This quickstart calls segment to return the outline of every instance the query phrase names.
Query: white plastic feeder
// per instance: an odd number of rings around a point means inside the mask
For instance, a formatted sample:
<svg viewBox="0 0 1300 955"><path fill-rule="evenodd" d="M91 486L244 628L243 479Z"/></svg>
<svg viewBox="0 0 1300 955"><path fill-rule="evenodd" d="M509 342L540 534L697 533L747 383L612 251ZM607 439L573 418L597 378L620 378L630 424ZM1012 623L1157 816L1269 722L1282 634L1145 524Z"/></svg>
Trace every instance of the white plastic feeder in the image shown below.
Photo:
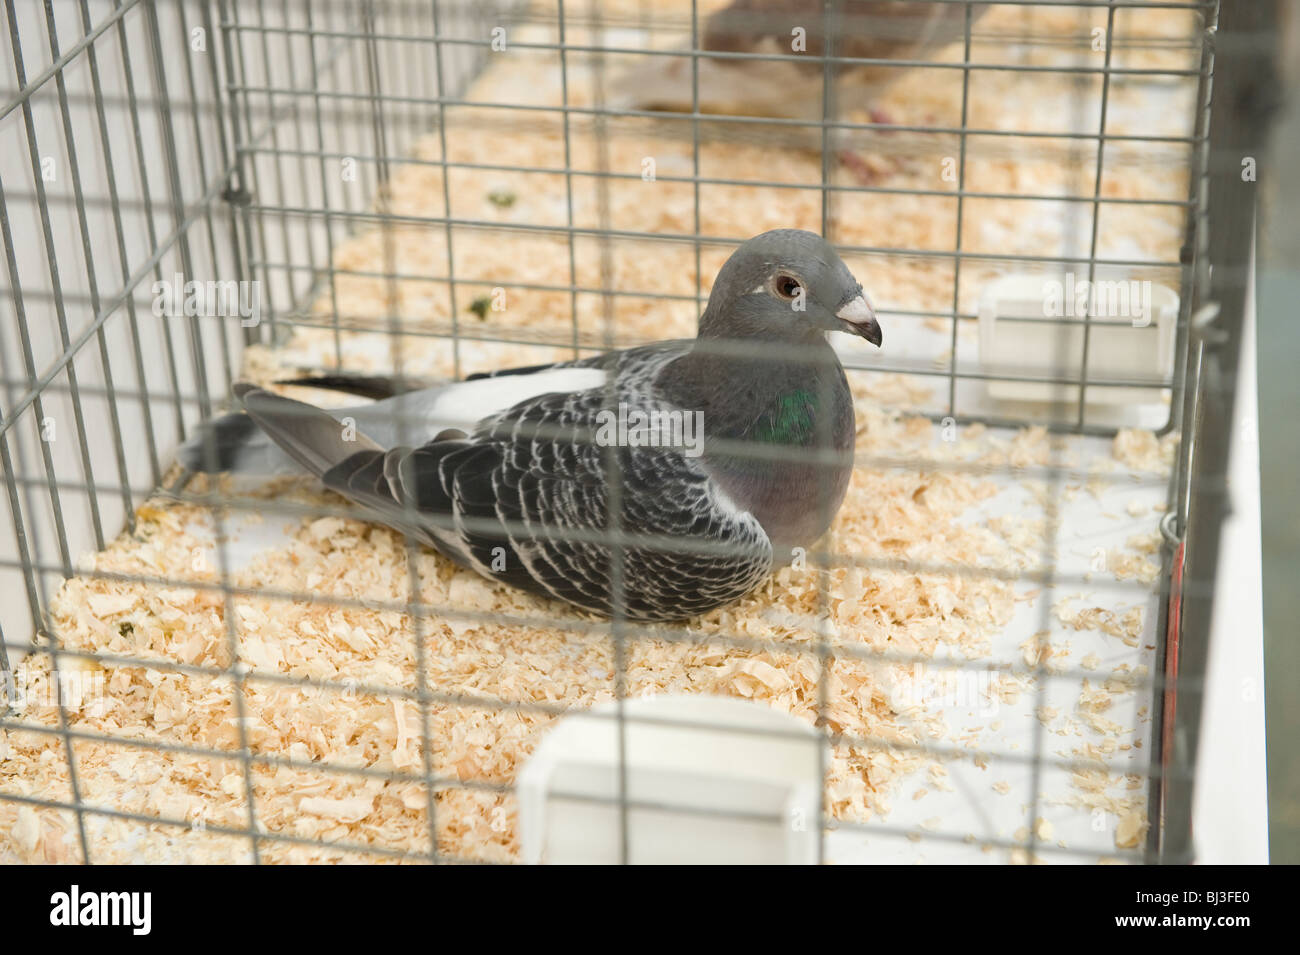
<svg viewBox="0 0 1300 955"><path fill-rule="evenodd" d="M825 741L808 723L755 702L711 696L666 696L625 701L628 861L637 864L814 864L817 859L821 786L819 751ZM618 722L614 703L562 718L526 763L518 778L522 851L524 862L558 864L613 864L621 861Z"/></svg>
<svg viewBox="0 0 1300 955"><path fill-rule="evenodd" d="M1079 379L1083 370L1084 316L1091 311L1086 380L1145 379L1156 385L1168 376L1172 363L1175 330L1179 309L1179 295L1165 286L1100 271L1090 286L1086 273L1012 274L990 283L982 293L979 306L979 351L981 370L993 375L1032 375L1036 377ZM1053 382L1020 382L995 378L988 381L989 394L997 400L1078 402L1078 385ZM1089 386L1086 391L1086 403L1116 405L1158 402L1162 393L1154 388ZM1079 322L1063 325L1055 319Z"/></svg>

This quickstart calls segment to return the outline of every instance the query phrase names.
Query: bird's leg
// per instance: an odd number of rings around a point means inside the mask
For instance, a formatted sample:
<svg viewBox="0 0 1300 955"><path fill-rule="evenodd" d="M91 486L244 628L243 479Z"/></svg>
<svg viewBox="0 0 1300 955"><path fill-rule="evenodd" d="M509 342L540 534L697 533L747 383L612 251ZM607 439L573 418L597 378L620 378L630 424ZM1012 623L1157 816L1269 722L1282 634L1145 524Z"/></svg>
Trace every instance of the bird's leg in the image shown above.
<svg viewBox="0 0 1300 955"><path fill-rule="evenodd" d="M850 172L860 185L867 186L877 185L899 169L897 160L889 157L869 155L859 151L847 148L841 148L836 151L836 159ZM872 124L894 125L895 121L889 112L882 108L874 107L867 111ZM879 130L881 134L888 135L892 130Z"/></svg>
<svg viewBox="0 0 1300 955"><path fill-rule="evenodd" d="M897 123L890 113L884 108L874 107L869 110L868 114L872 123L882 125L896 125ZM886 130L881 131L887 133L892 131Z"/></svg>
<svg viewBox="0 0 1300 955"><path fill-rule="evenodd" d="M840 164L847 169L859 185L869 186L878 184L884 176L885 171L880 168L879 160L873 162L867 157L852 149L841 149L836 152L836 157Z"/></svg>

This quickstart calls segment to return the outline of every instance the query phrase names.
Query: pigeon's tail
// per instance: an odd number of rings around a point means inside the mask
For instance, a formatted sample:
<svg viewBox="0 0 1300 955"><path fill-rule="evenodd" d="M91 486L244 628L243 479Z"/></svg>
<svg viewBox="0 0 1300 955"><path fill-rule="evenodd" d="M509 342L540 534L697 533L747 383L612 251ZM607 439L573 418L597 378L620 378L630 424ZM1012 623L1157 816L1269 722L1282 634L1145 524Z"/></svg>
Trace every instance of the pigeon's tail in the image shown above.
<svg viewBox="0 0 1300 955"><path fill-rule="evenodd" d="M320 408L266 391L248 383L239 383L233 390L242 401L249 419L273 447L303 469L319 477L358 452L383 450L373 440L357 429L353 421L342 422Z"/></svg>
<svg viewBox="0 0 1300 955"><path fill-rule="evenodd" d="M354 418L346 417L341 421L320 408L267 392L248 383L239 383L234 386L235 393L242 401L246 410L222 415L201 423L190 438L178 450L178 460L185 469L200 473L228 472L250 476L271 477L309 472L319 476L357 451L379 448L370 438L358 432ZM341 409L361 417L366 417L357 409Z"/></svg>
<svg viewBox="0 0 1300 955"><path fill-rule="evenodd" d="M274 394L247 383L235 385L234 391L242 400L248 415L279 449L301 468L317 476L327 488L342 494L368 511L371 516L399 528L404 528L431 546L439 547L438 534L409 521L404 505L420 506L422 502L416 497L408 501L401 490L402 482L401 470L412 451L407 446L386 450L356 427L354 419L349 416L345 422L312 405ZM448 437L464 438L463 431L444 432Z"/></svg>
<svg viewBox="0 0 1300 955"><path fill-rule="evenodd" d="M177 451L179 463L187 470L200 473L231 472L241 474L267 476L301 473L302 469L290 456L280 449L249 415L242 412L234 412L203 421Z"/></svg>

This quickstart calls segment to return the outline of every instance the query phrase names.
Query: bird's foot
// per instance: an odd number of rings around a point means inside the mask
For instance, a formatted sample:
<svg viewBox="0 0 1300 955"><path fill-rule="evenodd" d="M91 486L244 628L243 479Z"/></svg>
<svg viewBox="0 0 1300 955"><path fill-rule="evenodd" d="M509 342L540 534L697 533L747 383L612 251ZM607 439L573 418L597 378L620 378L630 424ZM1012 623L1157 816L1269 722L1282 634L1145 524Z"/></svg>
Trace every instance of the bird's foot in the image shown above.
<svg viewBox="0 0 1300 955"><path fill-rule="evenodd" d="M890 112L882 108L872 108L868 110L868 115L871 123L881 125L897 125L897 121L895 120ZM888 130L882 130L882 132L892 132Z"/></svg>
<svg viewBox="0 0 1300 955"><path fill-rule="evenodd" d="M842 166L846 168L860 185L869 186L878 184L900 170L899 164L896 158L866 154L847 148L843 148L836 151L836 157ZM883 108L875 107L866 110L870 123L878 125L896 125L897 121L890 112ZM884 129L874 131L886 135L891 134L893 130Z"/></svg>
<svg viewBox="0 0 1300 955"><path fill-rule="evenodd" d="M836 157L841 165L845 167L859 184L865 186L877 185L897 171L897 164L889 157L870 155L849 149L841 149L836 152Z"/></svg>

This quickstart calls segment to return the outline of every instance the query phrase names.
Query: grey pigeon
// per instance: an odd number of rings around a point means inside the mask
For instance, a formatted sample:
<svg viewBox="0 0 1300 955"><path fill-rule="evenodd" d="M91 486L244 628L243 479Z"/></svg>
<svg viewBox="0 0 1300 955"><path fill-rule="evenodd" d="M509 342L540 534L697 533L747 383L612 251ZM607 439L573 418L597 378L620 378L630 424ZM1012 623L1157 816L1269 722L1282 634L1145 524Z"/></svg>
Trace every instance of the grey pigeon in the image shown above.
<svg viewBox="0 0 1300 955"><path fill-rule="evenodd" d="M835 100L841 110L869 106L905 69L890 62L924 61L942 46L964 39L968 20L973 26L987 11L990 4L912 0L842 0L828 11L821 0L735 0L700 23L700 51L723 55L699 57L697 67L689 55L659 55L615 78L612 105L690 113L696 100L702 113L768 116L804 120L821 120L827 26L832 29L832 57L876 62L833 63L831 77L840 89ZM782 55L792 59L750 58L735 54Z"/></svg>
<svg viewBox="0 0 1300 955"><path fill-rule="evenodd" d="M720 121L664 122L656 133L666 136L697 134L708 139L821 151L829 145L831 153L861 185L877 185L888 170L938 144L915 132L900 139L867 130L821 126L822 119L841 120L852 110L865 109L872 123L887 127L898 122L880 105L888 89L918 63L928 62L943 46L962 41L968 29L986 13L990 4L912 0L840 0L826 8L821 0L735 0L700 23L698 45L702 56L692 57L688 48L675 55L637 56L638 64L612 77L609 105L617 108L664 112L770 117L795 123L743 123ZM822 104L828 78L832 86L829 110ZM945 70L950 82L960 80L960 74ZM823 56L832 55L828 77Z"/></svg>
<svg viewBox="0 0 1300 955"><path fill-rule="evenodd" d="M828 243L809 231L775 230L744 242L722 266L693 340L668 341L566 362L497 372L348 409L327 411L242 383L235 386L246 411L209 422L180 452L189 469L271 473L307 470L376 519L401 530L482 575L604 615L647 621L684 619L724 605L752 590L772 569L823 535L840 506L851 474L855 426L850 390L826 331L846 331L880 346L881 330L861 286Z"/></svg>

